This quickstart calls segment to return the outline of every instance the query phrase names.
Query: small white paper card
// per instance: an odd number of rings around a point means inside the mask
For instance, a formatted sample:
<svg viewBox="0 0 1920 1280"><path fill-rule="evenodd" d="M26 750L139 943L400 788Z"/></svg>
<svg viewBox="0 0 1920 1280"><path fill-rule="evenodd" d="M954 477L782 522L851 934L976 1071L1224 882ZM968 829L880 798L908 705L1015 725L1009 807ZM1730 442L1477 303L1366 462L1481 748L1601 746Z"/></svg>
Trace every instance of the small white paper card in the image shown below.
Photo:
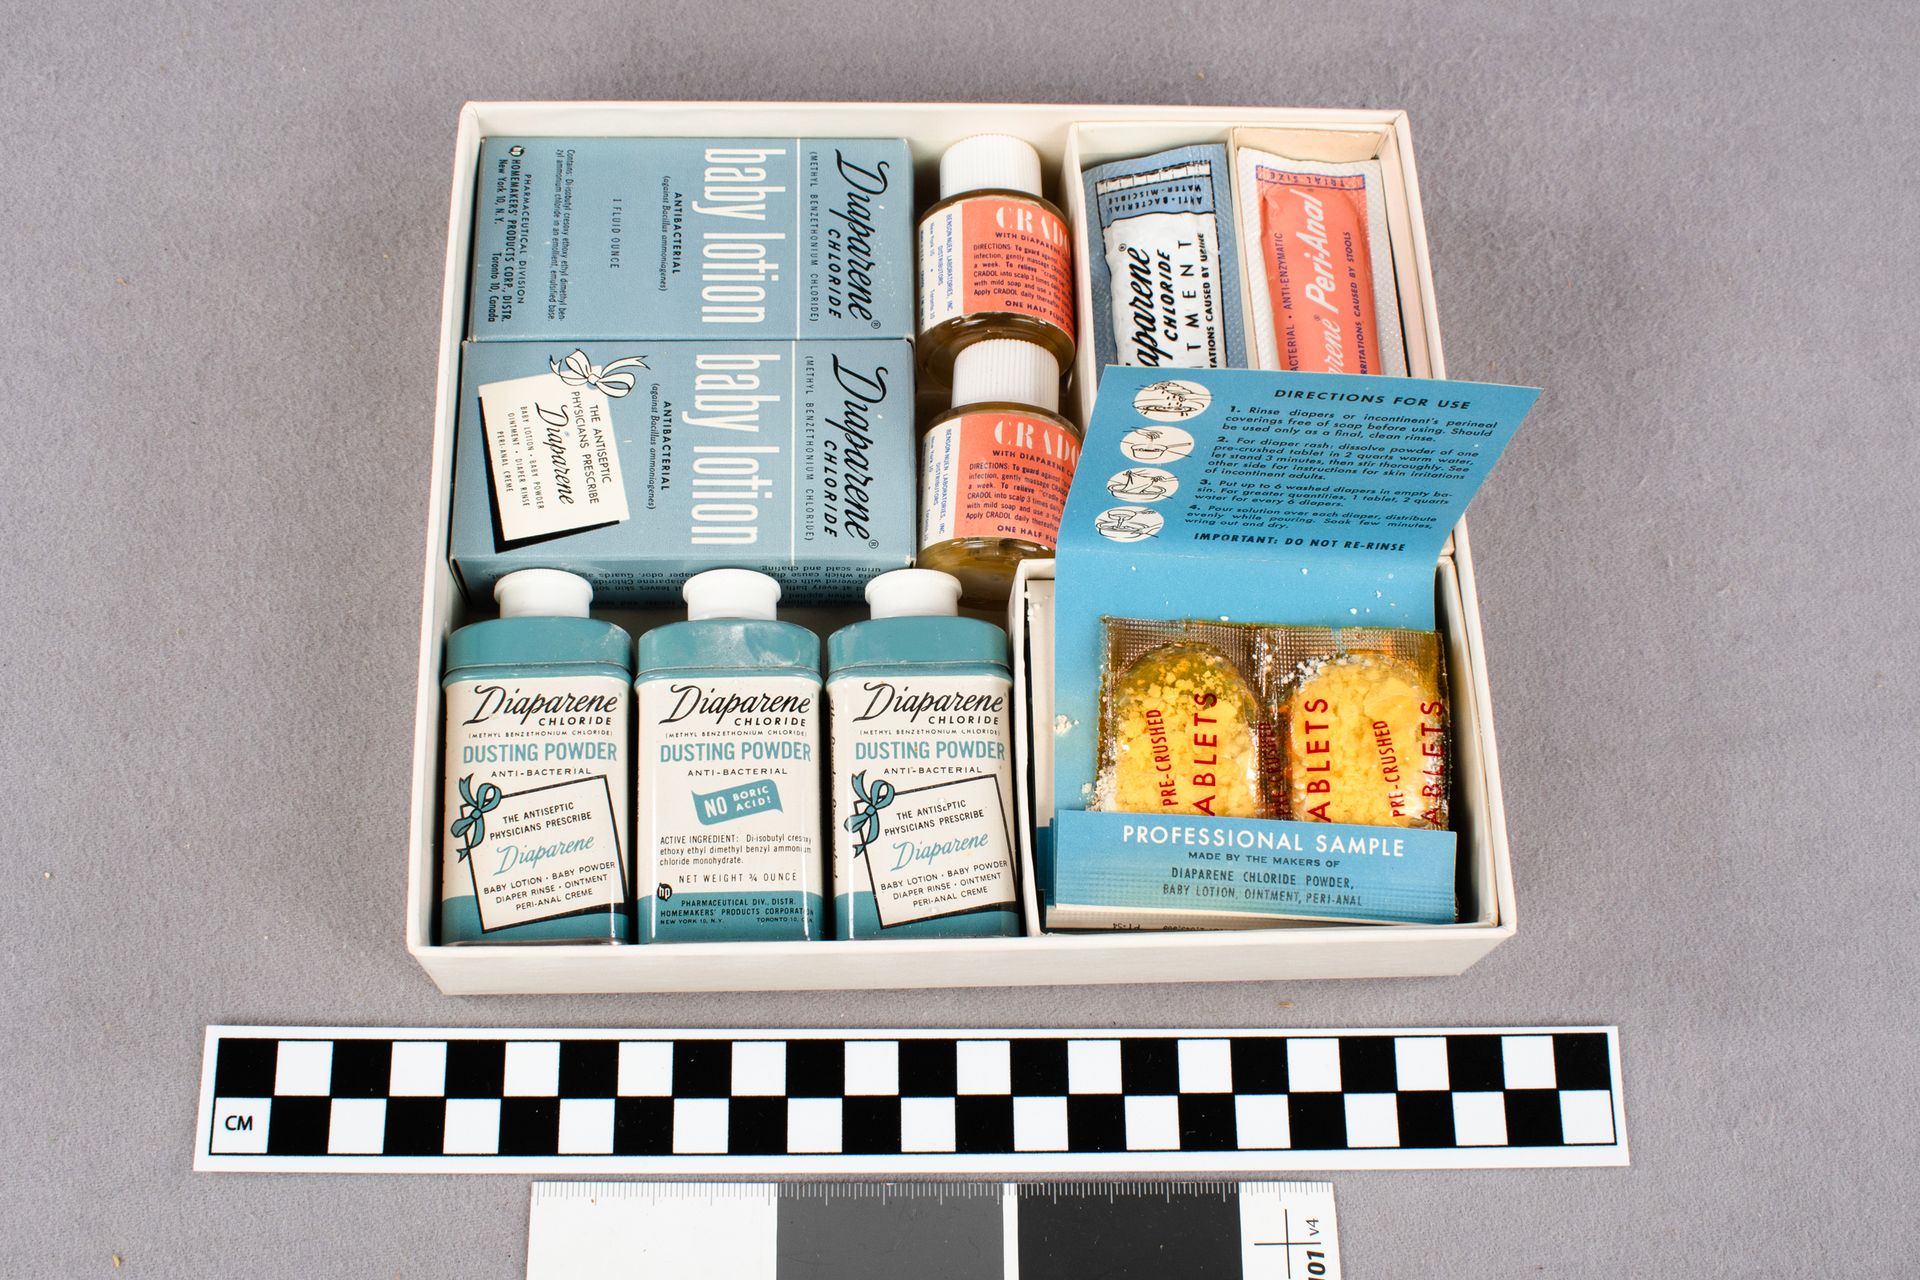
<svg viewBox="0 0 1920 1280"><path fill-rule="evenodd" d="M504 539L512 542L623 521L629 516L608 395L592 383L573 384L557 372L482 385L479 389L491 474L494 504Z"/></svg>
<svg viewBox="0 0 1920 1280"><path fill-rule="evenodd" d="M483 931L613 908L626 897L624 864L607 777L596 775L503 796L487 817L489 827L484 842L462 853L472 877Z"/></svg>
<svg viewBox="0 0 1920 1280"><path fill-rule="evenodd" d="M977 910L1012 907L1017 901L1008 824L997 779L991 774L901 791L881 818L881 835L865 849L879 918L883 927Z"/></svg>
<svg viewBox="0 0 1920 1280"><path fill-rule="evenodd" d="M1342 1275L1333 1186L1326 1182L1241 1182L1238 1199L1240 1217L1243 1276L1250 1280L1308 1277L1336 1280Z"/></svg>

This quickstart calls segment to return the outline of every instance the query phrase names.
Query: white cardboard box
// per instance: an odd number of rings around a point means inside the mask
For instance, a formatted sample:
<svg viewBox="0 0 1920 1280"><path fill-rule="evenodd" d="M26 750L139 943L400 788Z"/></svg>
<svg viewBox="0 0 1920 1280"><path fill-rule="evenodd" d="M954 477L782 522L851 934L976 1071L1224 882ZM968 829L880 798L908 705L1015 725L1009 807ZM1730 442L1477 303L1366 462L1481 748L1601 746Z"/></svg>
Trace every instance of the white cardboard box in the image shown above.
<svg viewBox="0 0 1920 1280"><path fill-rule="evenodd" d="M1091 301L1079 167L1185 143L1227 141L1235 128L1283 129L1302 158L1378 157L1382 163L1394 266L1411 375L1445 376L1408 122L1404 112L1162 106L820 103L469 103L460 115L453 174L427 522L411 803L406 933L408 949L448 994L884 988L1433 975L1461 972L1515 932L1515 906L1471 558L1463 523L1437 568L1436 588L1451 667L1464 887L1461 923L1447 926L1323 926L1209 933L1039 934L1030 864L1024 869L1029 934L1024 938L863 942L657 944L648 946L434 946L439 888L437 839L442 760L441 674L446 636L470 619L446 558L454 428L479 143L491 133L543 136L905 136L925 192L944 147L975 132L1008 132L1027 138L1043 156L1054 196L1075 224L1081 354L1063 411L1085 421L1080 389L1093 385L1086 318ZM1030 648L1049 639L1029 634L1019 591L1011 617L1019 704L1033 687ZM1032 806L1033 737L1023 720L1017 756L1023 810ZM607 615L636 629L671 619L670 614ZM823 628L854 620L855 614L795 615ZM1025 576L1051 576L1051 562L1039 562Z"/></svg>

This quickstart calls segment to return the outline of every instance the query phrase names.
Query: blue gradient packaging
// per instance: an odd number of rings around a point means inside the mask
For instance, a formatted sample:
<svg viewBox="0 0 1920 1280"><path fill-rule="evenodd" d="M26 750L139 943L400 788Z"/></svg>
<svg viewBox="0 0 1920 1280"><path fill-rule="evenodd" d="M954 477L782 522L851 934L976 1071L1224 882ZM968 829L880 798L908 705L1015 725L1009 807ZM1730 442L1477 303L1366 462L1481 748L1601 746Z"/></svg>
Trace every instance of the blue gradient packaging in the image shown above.
<svg viewBox="0 0 1920 1280"><path fill-rule="evenodd" d="M482 600L497 578L520 567L558 568L586 577L602 605L653 605L676 602L685 578L716 566L753 569L775 576L790 603L857 601L872 575L910 564L915 550L912 357L906 341L765 341L468 343L464 348L449 556L470 600Z"/></svg>
<svg viewBox="0 0 1920 1280"><path fill-rule="evenodd" d="M1111 365L1214 368L1246 366L1230 167L1225 146L1187 146L1140 158L1116 161L1088 169L1083 176L1089 231L1099 239L1088 247L1096 369Z"/></svg>
<svg viewBox="0 0 1920 1280"><path fill-rule="evenodd" d="M1226 801L1234 770L1265 759L1264 696L1192 672L1202 665L1233 669L1228 631L1257 646L1274 641L1275 624L1399 635L1436 630L1434 569L1449 534L1539 394L1530 388L1378 376L1108 367L1064 514L1057 567L1052 841L1036 860L1049 928L1235 928L1302 919L1443 925L1456 921L1456 833L1318 819L1324 808L1283 817ZM1124 732L1172 782L1157 802L1116 804L1101 771L1101 735ZM1156 687L1134 731L1118 693L1136 671ZM1129 653L1159 655L1149 666L1118 665L1115 626L1158 637Z"/></svg>
<svg viewBox="0 0 1920 1280"><path fill-rule="evenodd" d="M906 143L897 139L493 137L482 143L477 184L468 337L479 340L910 338L914 322L912 212L913 176Z"/></svg>

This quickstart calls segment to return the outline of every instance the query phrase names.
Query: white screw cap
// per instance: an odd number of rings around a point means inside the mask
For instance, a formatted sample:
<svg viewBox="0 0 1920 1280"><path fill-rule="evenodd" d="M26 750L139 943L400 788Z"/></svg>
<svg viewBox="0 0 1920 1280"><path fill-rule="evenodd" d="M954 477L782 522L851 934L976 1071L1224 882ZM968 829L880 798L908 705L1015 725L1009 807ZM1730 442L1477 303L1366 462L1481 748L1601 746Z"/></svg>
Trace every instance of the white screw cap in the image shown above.
<svg viewBox="0 0 1920 1280"><path fill-rule="evenodd" d="M1057 360L1047 348L1019 339L986 339L963 348L956 356L952 384L952 407L959 408L967 405L999 401L1032 406L1052 412L1058 412L1061 374Z"/></svg>
<svg viewBox="0 0 1920 1280"><path fill-rule="evenodd" d="M1022 139L1007 134L980 134L957 141L943 153L940 165L940 198L944 199L966 192L986 188L1012 189L1039 196L1042 190L1041 163L1037 151Z"/></svg>
<svg viewBox="0 0 1920 1280"><path fill-rule="evenodd" d="M715 569L696 574L683 584L682 595L687 605L688 619L694 621L709 619L747 619L774 620L782 589L777 580L763 573L739 569Z"/></svg>
<svg viewBox="0 0 1920 1280"><path fill-rule="evenodd" d="M951 575L940 571L921 569L899 569L883 573L870 580L864 592L874 619L923 616L955 616L962 591L961 583Z"/></svg>
<svg viewBox="0 0 1920 1280"><path fill-rule="evenodd" d="M594 589L585 578L565 571L537 568L512 572L497 580L493 593L502 618L525 617L588 617Z"/></svg>

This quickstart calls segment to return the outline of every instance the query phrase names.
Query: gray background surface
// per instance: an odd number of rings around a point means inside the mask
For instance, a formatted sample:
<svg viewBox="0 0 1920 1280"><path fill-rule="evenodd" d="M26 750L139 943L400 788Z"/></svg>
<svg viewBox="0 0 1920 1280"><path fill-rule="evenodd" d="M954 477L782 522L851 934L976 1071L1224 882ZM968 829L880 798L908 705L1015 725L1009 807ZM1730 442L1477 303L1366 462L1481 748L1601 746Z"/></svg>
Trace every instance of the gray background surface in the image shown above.
<svg viewBox="0 0 1920 1280"><path fill-rule="evenodd" d="M1338 1175L1343 1238L1354 1276L1913 1274L1920 1266L1915 1193L1915 585L1916 288L1920 286L1916 21L1903 5L1411 3L899 7L833 1L778 17L745 2L190 6L146 0L7 13L0 27L0 555L0 946L7 968L0 1008L0 1273L48 1276L519 1276L525 1263L526 1178L193 1175L189 1166L202 1028L208 1022L647 1025L1381 1025L1618 1022L1623 1028L1631 1170ZM448 166L464 98L963 98L1403 106L1413 118L1451 372L1545 386L1546 398L1472 510L1523 924L1519 936L1460 979L1065 990L448 1000L402 950L403 849L421 547Z"/></svg>

